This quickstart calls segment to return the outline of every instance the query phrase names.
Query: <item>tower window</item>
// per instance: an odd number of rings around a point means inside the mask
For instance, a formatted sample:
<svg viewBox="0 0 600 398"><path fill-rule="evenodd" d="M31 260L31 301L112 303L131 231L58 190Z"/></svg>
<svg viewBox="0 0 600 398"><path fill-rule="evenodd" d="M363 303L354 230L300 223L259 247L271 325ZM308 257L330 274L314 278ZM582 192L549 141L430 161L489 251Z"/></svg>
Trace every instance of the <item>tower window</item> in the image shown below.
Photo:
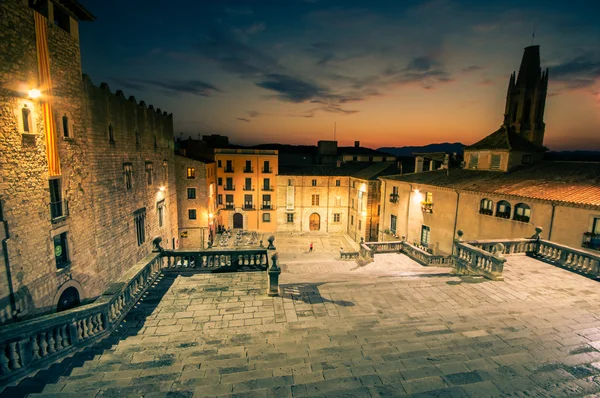
<svg viewBox="0 0 600 398"><path fill-rule="evenodd" d="M142 208L134 211L134 221L137 239L138 246L141 246L145 241L145 223L146 209Z"/></svg>
<svg viewBox="0 0 600 398"><path fill-rule="evenodd" d="M317 186L317 180L315 179L313 179L311 183L312 183L312 186Z"/></svg>
<svg viewBox="0 0 600 398"><path fill-rule="evenodd" d="M153 184L153 165L150 161L145 164L145 168L147 176L147 185L149 186Z"/></svg>
<svg viewBox="0 0 600 398"><path fill-rule="evenodd" d="M187 178L190 179L194 179L195 177L195 168L191 167L188 167L187 170Z"/></svg>
<svg viewBox="0 0 600 398"><path fill-rule="evenodd" d="M130 163L124 163L123 166L124 179L126 188L126 190L132 190L133 182L132 178L133 174L133 165Z"/></svg>
<svg viewBox="0 0 600 398"><path fill-rule="evenodd" d="M69 33L70 33L70 18L68 14L59 7L58 8L55 2L53 10L54 16L54 24Z"/></svg>
<svg viewBox="0 0 600 398"><path fill-rule="evenodd" d="M68 138L70 137L69 124L69 120L68 116L64 115L62 117L63 137Z"/></svg>
<svg viewBox="0 0 600 398"><path fill-rule="evenodd" d="M58 235L53 238L55 259L56 261L56 266L59 270L69 265L69 259L67 247L67 233L65 232Z"/></svg>
<svg viewBox="0 0 600 398"><path fill-rule="evenodd" d="M188 216L189 220L196 220L197 218L197 213L196 209L188 209Z"/></svg>
<svg viewBox="0 0 600 398"><path fill-rule="evenodd" d="M32 133L31 113L30 109L25 104L21 110L21 111L23 126L23 132L26 133Z"/></svg>
<svg viewBox="0 0 600 398"><path fill-rule="evenodd" d="M341 182L338 178L335 182L335 186L339 187L341 184Z"/></svg>
<svg viewBox="0 0 600 398"><path fill-rule="evenodd" d="M108 136L110 144L115 142L114 129L112 125L113 124L109 124L108 129Z"/></svg>

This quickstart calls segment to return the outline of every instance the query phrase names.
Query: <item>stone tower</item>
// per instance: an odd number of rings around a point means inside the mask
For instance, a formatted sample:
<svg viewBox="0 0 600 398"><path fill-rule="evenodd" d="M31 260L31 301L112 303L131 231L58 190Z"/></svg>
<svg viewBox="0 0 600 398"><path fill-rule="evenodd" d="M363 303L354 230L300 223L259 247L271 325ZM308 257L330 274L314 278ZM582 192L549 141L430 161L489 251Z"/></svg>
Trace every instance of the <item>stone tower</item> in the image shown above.
<svg viewBox="0 0 600 398"><path fill-rule="evenodd" d="M543 119L548 83L548 68L543 73L540 66L540 58L539 45L525 47L522 60L516 80L514 71L510 76L504 118L504 124L515 129L517 133L533 143L542 146L544 137L545 125Z"/></svg>

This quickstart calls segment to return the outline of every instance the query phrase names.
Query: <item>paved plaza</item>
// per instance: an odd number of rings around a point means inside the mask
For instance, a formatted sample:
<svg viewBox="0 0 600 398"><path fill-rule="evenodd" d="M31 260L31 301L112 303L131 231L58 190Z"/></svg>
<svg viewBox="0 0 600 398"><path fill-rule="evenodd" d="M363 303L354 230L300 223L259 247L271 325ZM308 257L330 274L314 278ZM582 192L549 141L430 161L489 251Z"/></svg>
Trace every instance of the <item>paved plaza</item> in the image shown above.
<svg viewBox="0 0 600 398"><path fill-rule="evenodd" d="M524 256L509 256L503 282L495 282L476 277L451 276L449 268L423 267L401 254L379 254L376 262L359 268L355 262L316 261L306 253L307 260L284 264L281 279L282 297L266 297L266 273L165 275L129 314L118 331L104 341L21 383L21 389L9 389L4 392L16 397L24 391L39 392L30 396L118 397L133 396L158 397L198 397L221 396L250 397L385 397L408 396L457 397L548 397L583 396L600 393L600 293L598 282Z"/></svg>

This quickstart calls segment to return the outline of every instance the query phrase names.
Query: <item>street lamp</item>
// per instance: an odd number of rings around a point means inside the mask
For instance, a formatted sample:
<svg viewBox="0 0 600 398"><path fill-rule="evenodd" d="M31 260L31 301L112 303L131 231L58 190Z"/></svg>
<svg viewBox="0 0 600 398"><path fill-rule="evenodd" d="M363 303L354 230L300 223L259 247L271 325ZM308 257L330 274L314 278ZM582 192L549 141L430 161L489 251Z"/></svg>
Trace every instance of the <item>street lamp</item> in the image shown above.
<svg viewBox="0 0 600 398"><path fill-rule="evenodd" d="M41 95L41 93L39 89L32 89L28 91L28 96L33 99L39 98Z"/></svg>

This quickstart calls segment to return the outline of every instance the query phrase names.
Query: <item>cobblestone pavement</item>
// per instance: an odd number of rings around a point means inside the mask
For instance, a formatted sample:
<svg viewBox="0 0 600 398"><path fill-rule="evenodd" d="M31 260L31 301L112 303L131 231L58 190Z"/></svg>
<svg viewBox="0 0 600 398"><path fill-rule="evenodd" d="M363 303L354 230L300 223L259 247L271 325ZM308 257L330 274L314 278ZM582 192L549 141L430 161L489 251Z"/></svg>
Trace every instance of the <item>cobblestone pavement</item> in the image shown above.
<svg viewBox="0 0 600 398"><path fill-rule="evenodd" d="M524 256L509 256L503 283L472 277L449 276L447 268L423 268L400 254L377 255L377 262L359 268L351 262L332 261L318 269L310 257L306 263L288 264L281 278L282 297L267 298L265 273L165 275L129 315L117 333L71 360L54 367L52 383L38 384L40 393L31 396L96 396L197 397L220 396L253 397L393 397L397 396L474 397L544 397L581 396L600 393L600 292L597 282ZM6 393L19 394L14 388Z"/></svg>

